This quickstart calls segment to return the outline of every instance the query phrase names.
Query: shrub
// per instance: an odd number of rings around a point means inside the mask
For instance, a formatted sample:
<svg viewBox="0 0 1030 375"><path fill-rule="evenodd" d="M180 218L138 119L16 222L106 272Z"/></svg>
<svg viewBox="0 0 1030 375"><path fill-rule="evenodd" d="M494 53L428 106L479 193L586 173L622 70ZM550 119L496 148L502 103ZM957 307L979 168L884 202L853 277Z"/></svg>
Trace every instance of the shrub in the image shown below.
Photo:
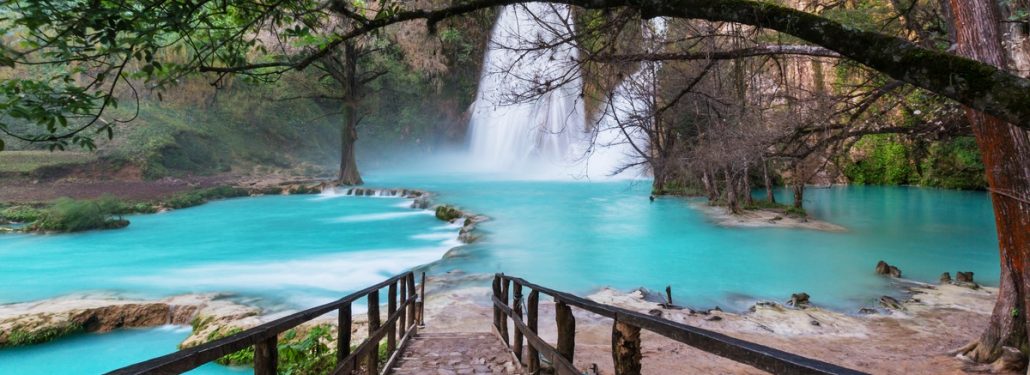
<svg viewBox="0 0 1030 375"><path fill-rule="evenodd" d="M42 231L71 232L99 229L120 228L129 225L127 221L119 219L110 219L111 211L118 203L109 198L94 200L83 200L79 201L68 198L59 198L51 207L47 208L39 218L31 226L33 230Z"/></svg>
<svg viewBox="0 0 1030 375"><path fill-rule="evenodd" d="M42 210L29 206L11 206L13 207L8 207L0 211L0 219L12 222L21 223L28 223L36 221L42 214Z"/></svg>

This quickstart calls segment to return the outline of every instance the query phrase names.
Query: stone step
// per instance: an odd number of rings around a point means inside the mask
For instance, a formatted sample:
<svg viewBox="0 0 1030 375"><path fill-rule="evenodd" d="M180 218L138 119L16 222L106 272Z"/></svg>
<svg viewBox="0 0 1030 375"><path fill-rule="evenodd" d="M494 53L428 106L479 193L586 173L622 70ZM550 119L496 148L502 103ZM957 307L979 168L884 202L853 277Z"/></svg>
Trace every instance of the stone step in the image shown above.
<svg viewBox="0 0 1030 375"><path fill-rule="evenodd" d="M497 335L484 332L438 332L436 333L418 333L409 343L389 372L391 374L422 374L453 375L476 374L526 374Z"/></svg>

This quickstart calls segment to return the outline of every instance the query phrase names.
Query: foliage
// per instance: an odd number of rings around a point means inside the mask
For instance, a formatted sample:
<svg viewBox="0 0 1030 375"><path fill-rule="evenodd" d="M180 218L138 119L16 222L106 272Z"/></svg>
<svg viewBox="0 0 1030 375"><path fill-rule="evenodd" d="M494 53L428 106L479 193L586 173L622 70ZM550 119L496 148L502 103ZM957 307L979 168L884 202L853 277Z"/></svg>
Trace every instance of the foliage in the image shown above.
<svg viewBox="0 0 1030 375"><path fill-rule="evenodd" d="M845 166L844 173L853 184L869 184L892 185L907 184L914 180L913 165L908 147L891 136L879 135L871 135L865 137L856 144L857 148L867 154L865 156Z"/></svg>
<svg viewBox="0 0 1030 375"><path fill-rule="evenodd" d="M0 152L0 173L24 173L31 172L46 167L52 167L81 164L95 161L97 158L96 154L84 152L52 152L39 150L23 151L7 151Z"/></svg>
<svg viewBox="0 0 1030 375"><path fill-rule="evenodd" d="M982 189L986 188L985 170L977 144L972 137L960 137L953 140L934 143L930 146L926 157L922 159L921 164L922 175L919 181L920 185L956 189Z"/></svg>
<svg viewBox="0 0 1030 375"><path fill-rule="evenodd" d="M119 219L110 219L111 215L120 208L120 203L112 198L103 198L95 200L75 200L68 198L60 198L51 206L46 209L38 219L31 225L31 229L38 231L71 232L99 229L121 228L128 225L127 221Z"/></svg>
<svg viewBox="0 0 1030 375"><path fill-rule="evenodd" d="M311 328L304 337L299 337L295 328L284 333L278 346L279 356L279 373L286 375L324 374L330 372L336 365L336 351L328 346L335 341L330 325L318 325Z"/></svg>
<svg viewBox="0 0 1030 375"><path fill-rule="evenodd" d="M16 327L11 330L4 346L10 347L45 343L64 336L81 331L83 326L73 323L67 323L59 325L52 325L33 330L27 330L20 327Z"/></svg>
<svg viewBox="0 0 1030 375"><path fill-rule="evenodd" d="M336 365L336 350L331 348L329 344L335 341L331 326L323 324L312 327L303 336L299 335L297 329L291 329L283 333L280 337L278 347L278 368L280 374L289 375L309 375L329 373ZM247 348L221 357L215 362L223 365L242 366L253 365L254 359L254 347ZM208 335L207 340L212 341L239 333L244 330L236 326L213 331Z"/></svg>
<svg viewBox="0 0 1030 375"><path fill-rule="evenodd" d="M36 221L43 213L41 209L35 207L23 205L17 205L4 208L0 211L0 222L5 221L20 223L28 223Z"/></svg>
<svg viewBox="0 0 1030 375"><path fill-rule="evenodd" d="M176 194L160 203L165 207L175 209L185 208L199 205L213 199L221 199L246 196L249 195L249 190L230 186L219 186L215 187L195 190Z"/></svg>

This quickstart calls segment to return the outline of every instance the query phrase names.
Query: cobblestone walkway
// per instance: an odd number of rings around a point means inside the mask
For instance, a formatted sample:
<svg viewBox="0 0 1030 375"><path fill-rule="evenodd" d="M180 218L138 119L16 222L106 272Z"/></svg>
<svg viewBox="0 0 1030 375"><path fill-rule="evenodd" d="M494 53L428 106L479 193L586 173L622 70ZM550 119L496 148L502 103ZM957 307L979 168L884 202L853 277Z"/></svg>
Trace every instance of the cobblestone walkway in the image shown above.
<svg viewBox="0 0 1030 375"><path fill-rule="evenodd" d="M391 369L390 374L405 375L411 374L444 375L475 374L521 374L525 373L505 347L498 337L491 333L419 333L407 346L397 364Z"/></svg>

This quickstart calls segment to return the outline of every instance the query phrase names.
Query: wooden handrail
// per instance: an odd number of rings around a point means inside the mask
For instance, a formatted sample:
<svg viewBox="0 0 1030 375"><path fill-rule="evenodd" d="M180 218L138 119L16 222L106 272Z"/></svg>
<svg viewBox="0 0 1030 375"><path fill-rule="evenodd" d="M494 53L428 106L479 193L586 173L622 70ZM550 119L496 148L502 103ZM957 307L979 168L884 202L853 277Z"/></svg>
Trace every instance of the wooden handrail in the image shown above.
<svg viewBox="0 0 1030 375"><path fill-rule="evenodd" d="M387 334L410 338L416 329L414 312L423 302L416 290L414 273L409 271L392 277L384 281L346 296L338 300L304 310L246 330L233 335L115 370L107 374L112 375L141 374L180 374L249 347L255 347L255 375L276 374L277 362L277 345L278 335L303 323L334 311L338 311L337 366L334 374L347 374L357 369L357 358L367 356L369 363L378 362L378 344ZM351 303L365 297L369 300L370 336L351 353L350 348L352 320ZM383 325L371 326L373 321L378 322L379 290L389 288L389 315ZM396 288L398 283L404 284L401 288L403 302L397 306ZM395 328L398 324L403 328L399 333ZM387 358L394 353L388 352Z"/></svg>
<svg viewBox="0 0 1030 375"><path fill-rule="evenodd" d="M550 359L558 374L581 374L572 365L575 329L575 320L568 307L573 306L614 320L613 329L613 360L617 374L640 374L640 329L645 329L704 351L775 374L865 374L858 371L789 353L715 332L600 303L531 283L521 278L496 274L494 280L494 295L495 327L500 335L507 336L507 318L512 318L517 333L526 337L530 345L528 365L531 374L539 370L539 361L536 352ZM556 302L556 318L558 322L558 344L556 349L537 337L536 324L539 293L550 295ZM531 289L528 307L529 325L523 324L520 311L517 315L508 303L506 292L508 283L513 283L519 295L524 287Z"/></svg>

